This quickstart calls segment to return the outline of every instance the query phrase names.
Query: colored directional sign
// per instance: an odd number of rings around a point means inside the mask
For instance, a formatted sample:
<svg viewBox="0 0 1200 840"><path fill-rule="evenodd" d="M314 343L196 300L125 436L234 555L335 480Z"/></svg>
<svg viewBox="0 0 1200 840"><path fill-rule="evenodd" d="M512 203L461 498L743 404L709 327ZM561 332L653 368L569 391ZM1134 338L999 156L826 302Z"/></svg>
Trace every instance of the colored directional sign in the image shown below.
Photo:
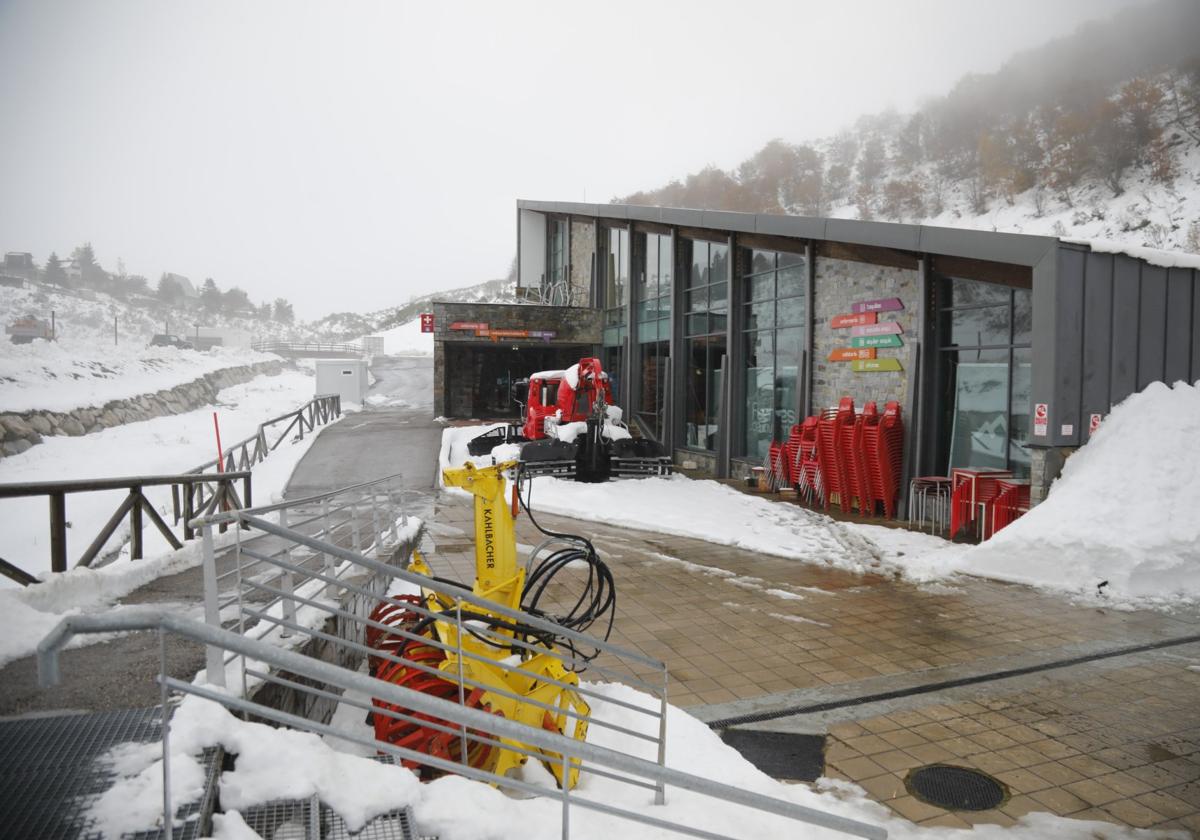
<svg viewBox="0 0 1200 840"><path fill-rule="evenodd" d="M851 331L851 336L898 335L902 333L902 328L900 324L896 322L885 322L883 323L874 323L861 326L854 326ZM870 314L873 318L875 313L865 313Z"/></svg>
<svg viewBox="0 0 1200 840"><path fill-rule="evenodd" d="M842 314L835 316L831 319L831 327L835 329L850 327L857 327L865 325L874 325L877 321L876 313L870 312L871 313Z"/></svg>
<svg viewBox="0 0 1200 840"><path fill-rule="evenodd" d="M862 301L853 303L851 308L853 313L860 313L888 311L897 311L905 309L902 302L899 298L889 298L885 299L881 299Z"/></svg>
<svg viewBox="0 0 1200 840"><path fill-rule="evenodd" d="M902 367L898 359L890 358L867 360L856 360L851 363L853 372L878 372L901 371Z"/></svg>
<svg viewBox="0 0 1200 840"><path fill-rule="evenodd" d="M851 339L851 346L855 348L892 348L904 346L902 340L898 335L876 335L874 336L856 336Z"/></svg>
<svg viewBox="0 0 1200 840"><path fill-rule="evenodd" d="M828 356L828 361L845 361L875 359L877 351L873 348L834 348Z"/></svg>

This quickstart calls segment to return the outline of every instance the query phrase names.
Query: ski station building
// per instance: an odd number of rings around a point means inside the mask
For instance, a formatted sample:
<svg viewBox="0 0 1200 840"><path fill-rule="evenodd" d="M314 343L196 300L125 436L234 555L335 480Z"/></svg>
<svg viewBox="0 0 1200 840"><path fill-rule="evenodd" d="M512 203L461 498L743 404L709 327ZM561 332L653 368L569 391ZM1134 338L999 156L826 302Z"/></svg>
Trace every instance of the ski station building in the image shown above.
<svg viewBox="0 0 1200 840"><path fill-rule="evenodd" d="M1005 469L1031 481L1031 502L1038 502L1072 450L1084 444L1113 405L1154 381L1200 380L1200 258L1146 249L1105 252L1100 245L1050 237L865 221L640 206L517 201L518 292L529 304L434 303L435 408L447 417L499 418L516 415L509 384L538 370L565 368L583 356L599 356L629 425L663 444L677 464L716 477L743 477L762 464L772 441L784 441L793 425L852 396L856 405L897 403L904 424L903 483L917 475L949 475L951 468Z"/></svg>

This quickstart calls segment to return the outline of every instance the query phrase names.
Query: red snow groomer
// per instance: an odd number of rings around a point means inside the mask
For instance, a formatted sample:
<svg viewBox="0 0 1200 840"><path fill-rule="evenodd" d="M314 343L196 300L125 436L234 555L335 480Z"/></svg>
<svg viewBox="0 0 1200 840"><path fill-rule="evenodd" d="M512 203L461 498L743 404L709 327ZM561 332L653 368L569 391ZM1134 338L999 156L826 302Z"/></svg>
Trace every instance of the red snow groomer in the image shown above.
<svg viewBox="0 0 1200 840"><path fill-rule="evenodd" d="M497 444L519 443L521 469L528 475L552 475L584 482L602 482L614 477L638 477L670 474L671 462L657 442L632 436L622 420L621 409L614 405L609 378L596 358L585 358L565 370L540 372L512 384L514 398L521 406L521 425L496 429L475 438L467 445L470 455L488 455ZM516 394L526 394L523 401Z"/></svg>

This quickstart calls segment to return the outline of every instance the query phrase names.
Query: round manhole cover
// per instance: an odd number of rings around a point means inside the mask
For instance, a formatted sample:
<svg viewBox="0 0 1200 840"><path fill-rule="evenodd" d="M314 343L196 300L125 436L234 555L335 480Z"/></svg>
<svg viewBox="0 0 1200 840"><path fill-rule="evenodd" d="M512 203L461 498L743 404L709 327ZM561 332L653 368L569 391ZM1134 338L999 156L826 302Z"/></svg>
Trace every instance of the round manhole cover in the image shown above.
<svg viewBox="0 0 1200 840"><path fill-rule="evenodd" d="M912 770L906 782L911 793L920 800L947 810L965 810L980 811L994 808L1004 801L1006 794L1004 786L994 778L977 770L947 765L930 765Z"/></svg>

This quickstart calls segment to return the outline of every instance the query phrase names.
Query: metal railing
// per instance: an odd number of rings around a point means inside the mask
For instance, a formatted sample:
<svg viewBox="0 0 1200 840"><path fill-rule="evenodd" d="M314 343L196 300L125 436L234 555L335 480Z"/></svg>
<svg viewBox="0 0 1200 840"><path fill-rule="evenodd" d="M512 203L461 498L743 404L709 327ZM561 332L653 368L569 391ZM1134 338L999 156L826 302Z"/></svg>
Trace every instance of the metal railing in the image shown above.
<svg viewBox="0 0 1200 840"><path fill-rule="evenodd" d="M122 523L128 518L130 522L131 559L142 559L144 545L143 528L147 517L174 549L182 548L183 544L143 493L146 487L170 486L173 500L175 524L184 521L183 540L192 540L194 533L187 523L193 518L229 508L240 508L251 503L251 474L247 470L208 474L198 471L184 475L142 476L0 485L0 499L39 496L47 496L49 501L49 539L51 572L66 572L68 564L66 496L78 493L126 490L127 494L77 562L76 566L90 566ZM23 585L38 583L37 578L8 561L0 560L0 573ZM240 496L237 489L238 481L242 487Z"/></svg>
<svg viewBox="0 0 1200 840"><path fill-rule="evenodd" d="M487 732L492 738L525 744L533 756L560 763L565 777L569 766L582 764L584 774L630 782L650 789L668 786L800 823L819 826L854 836L883 840L888 836L885 828L714 781L622 752L533 727L394 684L252 638L184 618L164 610L133 608L104 614L76 615L65 618L38 646L39 679L43 687L52 687L60 681L58 653L78 634L156 630L160 633L160 659L163 713L163 767L164 835L170 840L172 833L168 691L194 695L240 712L290 727L348 741L408 761L415 761L526 795L561 799L562 838L569 838L571 806L623 818L659 829L714 840L727 840L728 836L655 816L651 807L634 810L572 792L569 785L554 790L348 732L211 687L172 678L166 674L165 633L172 633L271 666L276 673L288 673L344 693L351 691L431 719L448 721L458 731ZM795 833L795 825L781 825L773 836Z"/></svg>
<svg viewBox="0 0 1200 840"><path fill-rule="evenodd" d="M297 429L301 441L306 431L313 432L316 427L330 422L341 414L340 395L330 394L318 396L296 409L263 422L259 425L255 434L226 448L220 460L214 459L192 469L189 473L199 473L214 468L228 471L249 469L263 460L285 440L293 429ZM285 423L283 430L276 435L274 427Z"/></svg>
<svg viewBox="0 0 1200 840"><path fill-rule="evenodd" d="M326 356L349 357L358 357L364 354L364 347L357 344L337 343L272 341L252 342L252 349L259 352L269 352L284 356L303 357L308 356L315 357Z"/></svg>

